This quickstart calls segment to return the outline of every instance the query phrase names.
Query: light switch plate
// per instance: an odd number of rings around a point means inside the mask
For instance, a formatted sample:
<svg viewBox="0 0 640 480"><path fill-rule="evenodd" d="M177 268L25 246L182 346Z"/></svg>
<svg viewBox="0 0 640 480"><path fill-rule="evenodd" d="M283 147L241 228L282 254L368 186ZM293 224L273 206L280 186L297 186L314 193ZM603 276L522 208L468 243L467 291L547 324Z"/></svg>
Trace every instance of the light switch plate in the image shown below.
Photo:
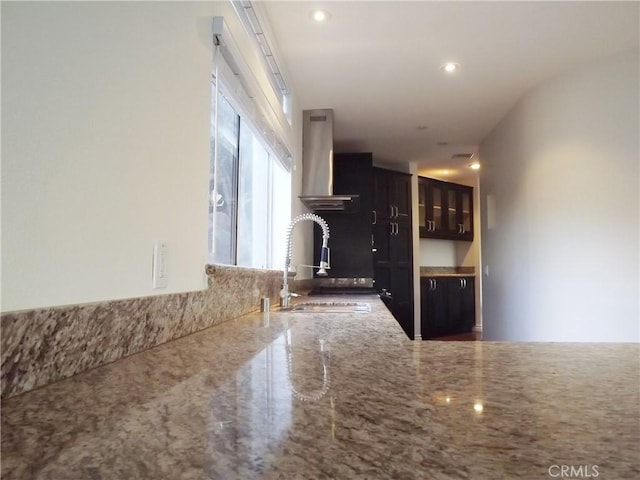
<svg viewBox="0 0 640 480"><path fill-rule="evenodd" d="M152 288L155 289L167 288L168 284L167 271L167 247L165 242L159 241L154 243L153 266L153 271Z"/></svg>

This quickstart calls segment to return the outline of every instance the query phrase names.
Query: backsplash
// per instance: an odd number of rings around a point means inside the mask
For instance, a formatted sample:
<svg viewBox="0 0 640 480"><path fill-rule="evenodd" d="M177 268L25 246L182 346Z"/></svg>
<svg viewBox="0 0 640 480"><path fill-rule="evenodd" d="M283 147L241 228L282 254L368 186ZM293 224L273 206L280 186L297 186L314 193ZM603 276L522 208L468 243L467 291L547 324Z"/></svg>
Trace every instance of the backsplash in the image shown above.
<svg viewBox="0 0 640 480"><path fill-rule="evenodd" d="M5 398L37 388L201 330L259 309L260 297L269 296L273 305L278 299L282 281L282 272L258 270L234 267L207 265L208 289L200 291L60 307L45 308L5 313L1 317L1 397Z"/></svg>

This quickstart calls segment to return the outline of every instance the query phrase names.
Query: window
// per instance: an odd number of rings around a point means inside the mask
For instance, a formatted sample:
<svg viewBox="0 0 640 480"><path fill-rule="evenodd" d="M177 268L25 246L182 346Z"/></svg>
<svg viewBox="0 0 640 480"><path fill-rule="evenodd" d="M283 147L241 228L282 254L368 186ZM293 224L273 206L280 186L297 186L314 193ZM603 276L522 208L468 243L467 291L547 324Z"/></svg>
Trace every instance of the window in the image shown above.
<svg viewBox="0 0 640 480"><path fill-rule="evenodd" d="M286 228L290 220L291 178L289 170L247 118L239 113L225 93L225 89L216 89L214 82L213 97L218 99L213 104L211 122L211 157L209 223L209 262L257 268L284 268Z"/></svg>

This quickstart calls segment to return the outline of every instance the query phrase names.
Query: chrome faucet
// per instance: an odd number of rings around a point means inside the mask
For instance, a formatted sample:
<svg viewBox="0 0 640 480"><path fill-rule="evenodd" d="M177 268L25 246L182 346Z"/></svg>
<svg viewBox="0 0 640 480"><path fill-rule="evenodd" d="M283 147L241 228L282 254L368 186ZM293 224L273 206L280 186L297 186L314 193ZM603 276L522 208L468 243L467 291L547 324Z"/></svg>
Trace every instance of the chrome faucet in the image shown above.
<svg viewBox="0 0 640 480"><path fill-rule="evenodd" d="M284 270L283 285L280 293L281 307L287 309L291 307L290 303L292 294L289 290L288 281L288 273L292 258L292 235L293 227L301 221L309 220L318 223L322 229L322 243L319 266L308 266L312 268L318 268L317 274L320 276L327 276L326 270L330 269L328 241L329 237L329 228L327 223L324 219L317 215L312 213L305 213L294 218L289 225L287 232L287 241L285 265ZM299 265L306 267L307 265Z"/></svg>

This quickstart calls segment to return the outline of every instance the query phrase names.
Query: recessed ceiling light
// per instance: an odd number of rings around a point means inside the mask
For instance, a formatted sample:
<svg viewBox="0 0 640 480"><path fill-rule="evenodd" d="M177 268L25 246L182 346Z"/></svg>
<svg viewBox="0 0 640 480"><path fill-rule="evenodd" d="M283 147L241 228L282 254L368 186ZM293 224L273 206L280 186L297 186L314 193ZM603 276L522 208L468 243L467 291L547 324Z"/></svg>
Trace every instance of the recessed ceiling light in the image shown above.
<svg viewBox="0 0 640 480"><path fill-rule="evenodd" d="M469 165L470 168L474 170L476 170L480 169L480 163L476 161L470 164Z"/></svg>
<svg viewBox="0 0 640 480"><path fill-rule="evenodd" d="M440 68L447 73L453 73L459 70L460 68L460 64L452 62L450 62L443 64Z"/></svg>
<svg viewBox="0 0 640 480"><path fill-rule="evenodd" d="M311 18L316 22L321 23L327 21L330 17L329 13L327 11L318 9L311 12Z"/></svg>

